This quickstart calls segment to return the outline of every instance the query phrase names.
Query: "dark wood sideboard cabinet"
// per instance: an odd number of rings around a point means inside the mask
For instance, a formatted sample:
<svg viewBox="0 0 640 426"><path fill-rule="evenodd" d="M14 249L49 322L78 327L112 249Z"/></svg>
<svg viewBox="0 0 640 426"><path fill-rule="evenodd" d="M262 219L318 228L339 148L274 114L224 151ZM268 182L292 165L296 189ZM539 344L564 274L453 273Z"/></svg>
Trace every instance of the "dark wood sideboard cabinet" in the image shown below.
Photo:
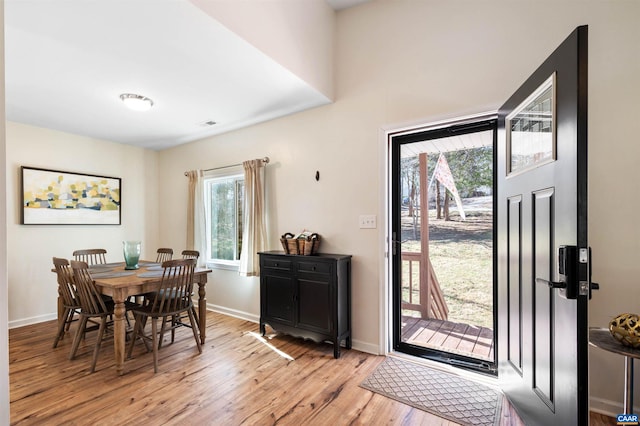
<svg viewBox="0 0 640 426"><path fill-rule="evenodd" d="M260 332L265 335L265 324L282 333L319 342L330 341L334 346L334 358L339 358L341 343L344 339L346 349L351 349L351 255L321 254L308 256L298 255L288 255L280 251L260 252Z"/></svg>

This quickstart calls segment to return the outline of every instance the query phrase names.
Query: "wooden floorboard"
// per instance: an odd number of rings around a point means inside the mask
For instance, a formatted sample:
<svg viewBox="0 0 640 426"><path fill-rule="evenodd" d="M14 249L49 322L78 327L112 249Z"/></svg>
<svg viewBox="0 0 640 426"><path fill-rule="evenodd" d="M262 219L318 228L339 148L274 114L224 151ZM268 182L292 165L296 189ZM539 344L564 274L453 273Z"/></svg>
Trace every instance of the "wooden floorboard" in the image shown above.
<svg viewBox="0 0 640 426"><path fill-rule="evenodd" d="M490 328L481 327L480 333L478 339L474 348L474 353L491 359L493 358L494 336L493 330L489 329Z"/></svg>
<svg viewBox="0 0 640 426"><path fill-rule="evenodd" d="M56 349L52 349L56 323L52 321L9 330L11 425L243 425L441 425L452 426L457 424L364 389L358 386L385 358L343 348L341 359L333 359L333 345L316 343L270 333L263 339L256 324L209 311L207 319L207 340L199 356L189 328L178 329L175 342L160 349L159 373L154 374L151 354L146 353L141 342L134 347L133 358L125 362L126 375L116 376L112 342L105 340L94 375L88 373L95 333L89 334L81 345L78 357L72 361L67 360L72 338L66 336ZM500 424L504 426L522 425L514 411L505 402Z"/></svg>
<svg viewBox="0 0 640 426"><path fill-rule="evenodd" d="M402 331L402 341L414 345L432 349L441 350L477 358L488 361L493 361L493 352L494 346L493 331L489 328L437 319L424 319L408 317L403 317L404 325Z"/></svg>

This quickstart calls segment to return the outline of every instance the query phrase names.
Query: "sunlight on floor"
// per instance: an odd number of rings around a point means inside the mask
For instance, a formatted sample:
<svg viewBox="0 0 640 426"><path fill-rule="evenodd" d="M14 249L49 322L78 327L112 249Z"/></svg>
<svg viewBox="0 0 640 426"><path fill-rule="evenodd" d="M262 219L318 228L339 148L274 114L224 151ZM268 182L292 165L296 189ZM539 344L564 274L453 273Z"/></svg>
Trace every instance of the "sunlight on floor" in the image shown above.
<svg viewBox="0 0 640 426"><path fill-rule="evenodd" d="M294 361L294 358L282 351L278 349L267 341L265 338L258 333L254 332L248 332L245 334L247 334L253 337L265 345L273 351L282 357L290 361Z"/></svg>

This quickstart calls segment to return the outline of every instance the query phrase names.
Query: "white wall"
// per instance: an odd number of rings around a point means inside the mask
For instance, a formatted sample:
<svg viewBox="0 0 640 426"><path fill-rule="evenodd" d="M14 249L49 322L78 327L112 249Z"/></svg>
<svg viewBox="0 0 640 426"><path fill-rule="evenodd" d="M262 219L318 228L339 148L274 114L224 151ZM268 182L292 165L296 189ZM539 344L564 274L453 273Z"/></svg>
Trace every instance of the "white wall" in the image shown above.
<svg viewBox="0 0 640 426"><path fill-rule="evenodd" d="M640 231L636 218L640 203L632 192L640 173L635 164L640 153L639 128L640 25L640 2L633 0L603 1L467 1L463 0L385 1L379 0L338 13L335 66L336 99L334 104L168 150L160 153L161 187L176 197L163 211L160 224L166 241L175 247L184 240L184 170L222 166L268 155L273 160L267 167L271 224L270 248L279 249L278 236L287 231L296 232L306 227L323 235L321 251L353 254L353 336L355 348L374 351L379 347L380 287L384 281L379 272L384 250L380 243L382 229L361 231L357 224L358 215L376 213L381 225L384 207L380 189L385 183L379 129L401 124L463 115L498 108L577 25L589 24L590 239L594 254L593 278L603 285L591 303L590 321L593 326L605 326L610 318L623 311L639 311L640 289L635 280L640 273L639 253ZM242 279L232 272L217 271L207 287L208 302L255 318L259 313L259 281ZM593 349L591 353L591 393L598 408L619 412L623 383L622 358ZM314 181L315 170L320 170L320 182Z"/></svg>
<svg viewBox="0 0 640 426"><path fill-rule="evenodd" d="M0 424L9 424L10 417L9 412L9 389L8 344L8 285L7 262L7 209L6 204L4 208L0 210ZM0 125L0 199L6 199L6 160L5 121L5 99L4 48L4 1L0 1Z"/></svg>
<svg viewBox="0 0 640 426"><path fill-rule="evenodd" d="M157 152L134 147L11 122L6 122L7 162L7 193L6 197L7 215L8 276L9 326L12 327L55 318L57 306L57 288L55 276L51 271L53 256L70 258L74 249L105 247L108 261L122 261L122 240L143 240L143 257L155 257L155 250L160 245L158 208L162 201L159 197L157 182ZM51 169L118 177L122 178L122 225L20 225L20 169L22 165ZM171 199L165 193L164 200Z"/></svg>

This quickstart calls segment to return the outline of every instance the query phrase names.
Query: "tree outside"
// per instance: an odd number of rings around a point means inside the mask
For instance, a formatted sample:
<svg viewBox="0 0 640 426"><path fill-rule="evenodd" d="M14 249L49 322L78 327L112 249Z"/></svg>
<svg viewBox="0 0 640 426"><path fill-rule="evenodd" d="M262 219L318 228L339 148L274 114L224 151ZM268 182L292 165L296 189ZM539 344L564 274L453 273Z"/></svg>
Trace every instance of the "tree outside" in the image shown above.
<svg viewBox="0 0 640 426"><path fill-rule="evenodd" d="M211 184L211 208L210 212L211 216L211 222L217 225L211 229L210 241L211 253L212 259L229 260L238 260L241 251L242 237L242 209L243 181L233 178L228 179L218 180Z"/></svg>

